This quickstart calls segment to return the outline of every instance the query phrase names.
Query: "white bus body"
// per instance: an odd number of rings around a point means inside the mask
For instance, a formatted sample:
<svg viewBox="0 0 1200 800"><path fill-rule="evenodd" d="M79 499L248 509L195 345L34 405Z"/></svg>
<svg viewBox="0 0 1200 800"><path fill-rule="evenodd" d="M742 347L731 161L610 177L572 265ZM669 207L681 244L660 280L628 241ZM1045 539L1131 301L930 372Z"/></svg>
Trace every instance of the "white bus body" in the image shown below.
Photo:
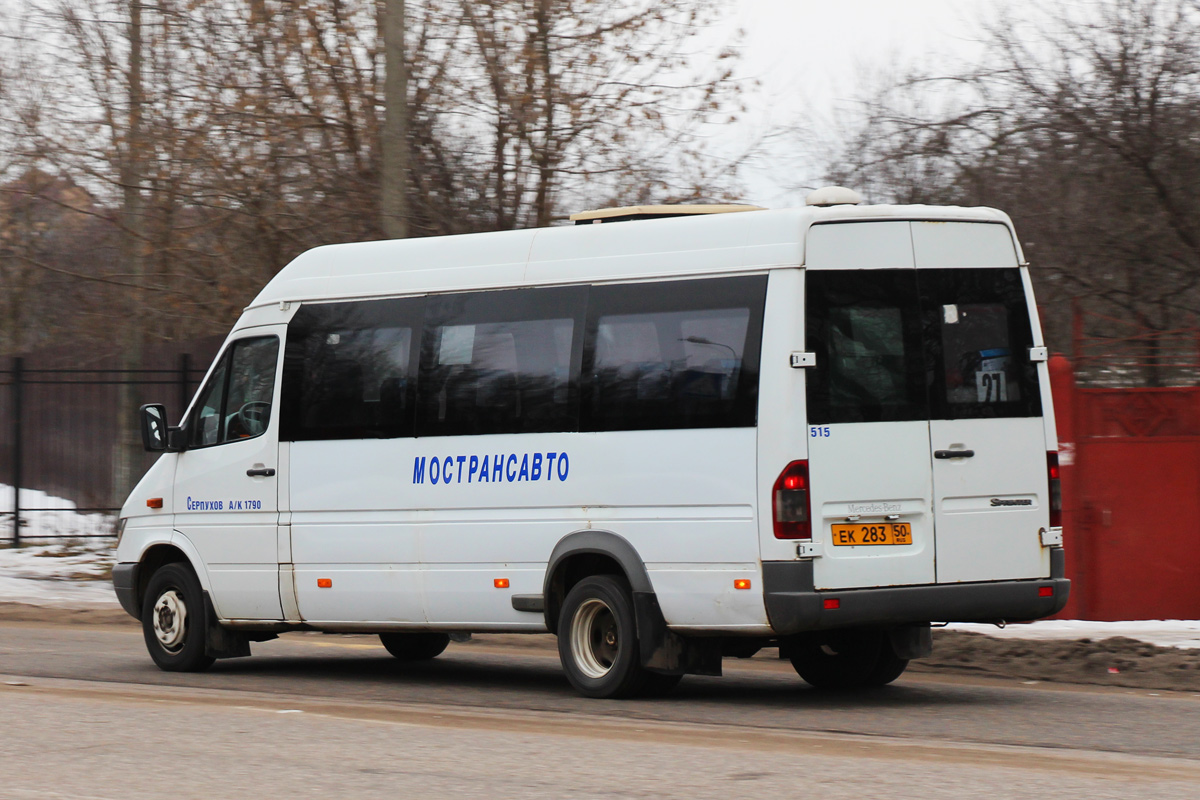
<svg viewBox="0 0 1200 800"><path fill-rule="evenodd" d="M200 669L287 629L378 633L398 658L425 658L440 652L452 632L555 632L569 679L585 695L622 696L670 686L684 673L720 674L720 658L775 645L814 686L879 685L897 677L909 659L929 653L929 622L1027 620L1056 613L1067 600L1056 499L1057 449L1045 355L1027 268L1008 216L987 208L840 205L319 247L300 256L271 280L238 321L178 428L168 431L160 406L142 412L147 447L165 450L124 506L114 583L123 607L143 621L150 654L165 669Z"/></svg>

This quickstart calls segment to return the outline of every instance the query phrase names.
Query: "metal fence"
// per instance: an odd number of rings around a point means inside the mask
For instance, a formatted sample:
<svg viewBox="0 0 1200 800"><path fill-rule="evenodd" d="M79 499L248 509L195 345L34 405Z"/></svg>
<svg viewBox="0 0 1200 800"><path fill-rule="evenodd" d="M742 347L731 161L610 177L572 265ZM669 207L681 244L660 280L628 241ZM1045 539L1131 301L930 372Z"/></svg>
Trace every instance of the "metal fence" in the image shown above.
<svg viewBox="0 0 1200 800"><path fill-rule="evenodd" d="M154 367L129 370L114 366L59 366L66 359L49 356L13 357L0 373L0 539L14 545L36 540L89 539L115 536L116 518L125 494L157 458L131 443L130 434L136 435L136 412L139 405L150 402L165 403L171 421L178 421L220 340L200 340L197 354L160 351L145 360Z"/></svg>

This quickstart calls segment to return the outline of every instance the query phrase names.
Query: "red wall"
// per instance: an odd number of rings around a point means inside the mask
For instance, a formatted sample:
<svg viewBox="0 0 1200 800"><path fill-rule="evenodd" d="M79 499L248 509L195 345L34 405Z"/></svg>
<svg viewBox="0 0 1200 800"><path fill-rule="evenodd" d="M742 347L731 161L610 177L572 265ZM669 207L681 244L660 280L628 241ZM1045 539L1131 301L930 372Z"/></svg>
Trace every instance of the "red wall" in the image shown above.
<svg viewBox="0 0 1200 800"><path fill-rule="evenodd" d="M1200 393L1200 389L1080 389L1074 385L1070 363L1056 355L1050 363L1062 467L1067 575L1072 581L1072 599L1059 617L1101 620L1171 619L1200 619Z"/></svg>

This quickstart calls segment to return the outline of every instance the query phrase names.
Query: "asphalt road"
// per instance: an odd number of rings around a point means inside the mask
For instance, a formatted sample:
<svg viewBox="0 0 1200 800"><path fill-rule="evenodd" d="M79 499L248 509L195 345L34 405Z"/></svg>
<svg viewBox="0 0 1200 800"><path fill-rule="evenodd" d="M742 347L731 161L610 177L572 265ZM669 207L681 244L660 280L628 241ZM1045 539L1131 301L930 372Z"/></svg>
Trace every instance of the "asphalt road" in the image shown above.
<svg viewBox="0 0 1200 800"><path fill-rule="evenodd" d="M725 678L688 677L668 698L638 701L592 701L574 696L548 648L514 646L514 638L455 645L433 662L406 666L389 657L374 638L295 634L255 646L254 658L218 662L207 674L168 674L152 666L136 627L0 622L0 798L315 797L703 797L938 798L989 797L1200 798L1200 694L1088 687L910 673L886 689L850 695L820 693L806 687L786 663L765 659L726 662Z"/></svg>

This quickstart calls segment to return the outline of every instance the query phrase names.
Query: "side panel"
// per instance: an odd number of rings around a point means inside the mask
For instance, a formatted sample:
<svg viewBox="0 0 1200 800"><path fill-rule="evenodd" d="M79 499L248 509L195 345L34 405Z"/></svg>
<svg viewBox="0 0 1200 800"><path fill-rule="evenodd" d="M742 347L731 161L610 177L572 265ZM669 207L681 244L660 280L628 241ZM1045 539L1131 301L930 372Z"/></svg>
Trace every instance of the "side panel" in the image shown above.
<svg viewBox="0 0 1200 800"><path fill-rule="evenodd" d="M771 513L771 490L776 477L793 461L808 459L807 415L805 404L806 381L809 370L790 366L790 353L805 351L803 289L804 271L800 269L783 269L770 272L764 316L762 359L760 368L757 500L761 559L765 561L796 560L796 544L794 540L781 540L774 537Z"/></svg>
<svg viewBox="0 0 1200 800"><path fill-rule="evenodd" d="M405 458L408 440L374 440L306 441L290 443L291 543L297 603L301 617L308 621L366 621L417 624L424 624L419 570L421 526L429 516L411 490L411 459ZM317 585L322 578L333 583L328 589Z"/></svg>
<svg viewBox="0 0 1200 800"><path fill-rule="evenodd" d="M508 435L329 442L297 442L292 445L292 538L301 613L309 621L388 621L481 629L544 629L541 615L513 610L512 594L540 594L549 556L558 540L574 531L595 527L624 536L643 558L669 624L765 626L761 593L733 589L734 578L758 579L754 490L755 429L735 429ZM332 589L316 589L316 577L333 577ZM496 588L497 578L509 579L508 587Z"/></svg>

